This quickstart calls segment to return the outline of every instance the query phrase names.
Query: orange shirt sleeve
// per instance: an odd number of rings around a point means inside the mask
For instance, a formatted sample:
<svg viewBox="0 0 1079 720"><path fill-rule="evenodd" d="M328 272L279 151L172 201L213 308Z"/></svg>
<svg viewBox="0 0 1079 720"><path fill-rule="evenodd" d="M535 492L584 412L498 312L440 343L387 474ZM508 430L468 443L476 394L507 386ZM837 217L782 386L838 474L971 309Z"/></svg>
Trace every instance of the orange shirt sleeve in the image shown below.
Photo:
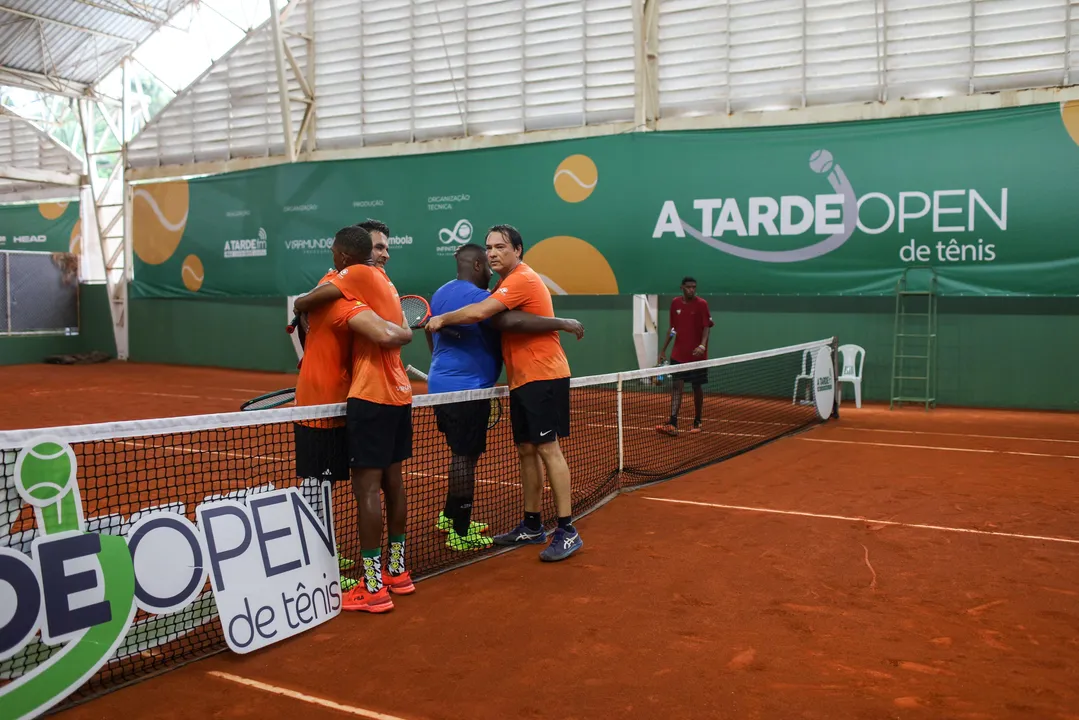
<svg viewBox="0 0 1079 720"><path fill-rule="evenodd" d="M367 266L350 266L343 270L330 280L341 292L346 300L359 300L367 302L363 299L369 296L371 291L372 275L372 269Z"/></svg>
<svg viewBox="0 0 1079 720"><path fill-rule="evenodd" d="M363 300L338 300L334 302L329 311L328 320L334 328L347 328L348 322L358 314L372 308Z"/></svg>
<svg viewBox="0 0 1079 720"><path fill-rule="evenodd" d="M532 298L532 287L522 272L514 272L509 277L505 278L492 296L504 305L510 310L516 309Z"/></svg>

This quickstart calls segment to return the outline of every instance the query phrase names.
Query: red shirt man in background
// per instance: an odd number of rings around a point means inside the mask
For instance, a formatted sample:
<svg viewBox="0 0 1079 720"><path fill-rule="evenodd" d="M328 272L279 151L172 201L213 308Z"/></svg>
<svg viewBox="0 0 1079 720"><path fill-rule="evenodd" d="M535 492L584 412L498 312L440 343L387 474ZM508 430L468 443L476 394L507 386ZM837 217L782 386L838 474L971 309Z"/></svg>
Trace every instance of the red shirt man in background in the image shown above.
<svg viewBox="0 0 1079 720"><path fill-rule="evenodd" d="M660 365L664 362L667 349L673 336L674 346L671 356L671 365L695 362L707 359L707 349L710 330L714 325L707 302L696 295L696 279L686 276L681 283L682 297L673 299L670 310L670 331L658 358ZM657 427L657 431L672 436L678 436L677 424L685 381L690 382L693 388L695 414L691 433L701 432L703 402L703 386L708 380L708 368L672 373L672 394L671 413L668 423Z"/></svg>

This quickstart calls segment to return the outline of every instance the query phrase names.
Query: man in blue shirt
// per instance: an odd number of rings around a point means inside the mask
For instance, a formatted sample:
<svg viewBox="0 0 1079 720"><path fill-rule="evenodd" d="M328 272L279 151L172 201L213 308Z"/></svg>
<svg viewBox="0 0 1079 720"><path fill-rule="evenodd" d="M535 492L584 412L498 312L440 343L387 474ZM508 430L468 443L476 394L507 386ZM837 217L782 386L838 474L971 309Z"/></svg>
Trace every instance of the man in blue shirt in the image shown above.
<svg viewBox="0 0 1079 720"><path fill-rule="evenodd" d="M432 394L489 388L495 385L502 371L501 332L536 333L562 331L583 337L583 326L577 320L542 317L521 311L505 311L481 323L447 328L438 333L425 333L433 355L428 378L428 392ZM448 487L445 507L438 520L438 529L448 533L447 547L460 552L490 547L493 539L482 534L487 530L487 524L471 521L476 466L485 449L492 399L462 401L434 406L437 423L451 450ZM488 287L492 274L484 247L469 243L456 250L457 278L438 289L431 298L431 316L449 313L489 297Z"/></svg>

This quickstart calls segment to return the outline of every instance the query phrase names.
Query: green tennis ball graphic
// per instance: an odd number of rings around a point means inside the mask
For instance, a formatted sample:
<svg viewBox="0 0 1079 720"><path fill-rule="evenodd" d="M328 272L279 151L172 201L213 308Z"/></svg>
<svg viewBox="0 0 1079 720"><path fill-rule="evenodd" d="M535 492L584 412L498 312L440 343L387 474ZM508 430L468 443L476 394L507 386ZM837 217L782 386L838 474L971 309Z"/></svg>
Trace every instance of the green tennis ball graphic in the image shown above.
<svg viewBox="0 0 1079 720"><path fill-rule="evenodd" d="M15 470L18 492L28 504L38 507L43 507L53 504L66 495L75 479L76 462L73 453L69 447L50 441L45 441L23 449L17 458Z"/></svg>

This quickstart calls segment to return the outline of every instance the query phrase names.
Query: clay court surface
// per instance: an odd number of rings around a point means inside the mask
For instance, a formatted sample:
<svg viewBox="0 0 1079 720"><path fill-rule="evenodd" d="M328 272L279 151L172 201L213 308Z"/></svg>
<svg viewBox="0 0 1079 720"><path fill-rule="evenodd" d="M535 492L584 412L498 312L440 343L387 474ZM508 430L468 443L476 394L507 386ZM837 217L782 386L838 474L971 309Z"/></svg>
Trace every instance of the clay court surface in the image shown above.
<svg viewBox="0 0 1079 720"><path fill-rule="evenodd" d="M880 407L843 405L841 419L711 467L622 495L579 522L586 548L563 564L544 565L537 558L539 547L518 550L424 581L388 615L345 614L301 636L248 656L220 653L67 710L61 718L333 718L356 717L409 719L598 718L1079 718L1079 415ZM294 384L292 375L110 363L77 367L15 366L0 372L0 429L235 411L251 395ZM668 442L691 444L691 435Z"/></svg>

